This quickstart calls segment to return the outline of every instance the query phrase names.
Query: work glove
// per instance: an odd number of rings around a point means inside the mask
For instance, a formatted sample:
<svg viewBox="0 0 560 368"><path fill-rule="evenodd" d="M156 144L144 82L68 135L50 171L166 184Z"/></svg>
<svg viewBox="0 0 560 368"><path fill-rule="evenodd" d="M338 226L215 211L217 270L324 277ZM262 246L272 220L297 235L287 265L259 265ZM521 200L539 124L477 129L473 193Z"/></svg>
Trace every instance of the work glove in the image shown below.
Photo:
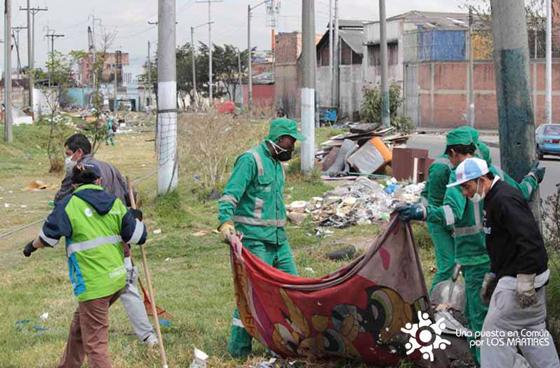
<svg viewBox="0 0 560 368"><path fill-rule="evenodd" d="M425 220L427 215L426 209L424 205L420 204L407 204L396 208L396 212L398 212L399 218L401 221L408 222L412 220Z"/></svg>
<svg viewBox="0 0 560 368"><path fill-rule="evenodd" d="M23 250L23 253L25 257L30 257L33 252L37 250L38 249L33 246L33 241L29 241L25 246Z"/></svg>
<svg viewBox="0 0 560 368"><path fill-rule="evenodd" d="M537 303L537 297L535 287L535 274L517 274L517 284L516 289L517 295L517 299L519 303L522 308L526 308L533 305Z"/></svg>
<svg viewBox="0 0 560 368"><path fill-rule="evenodd" d="M530 170L528 176L532 176L536 179L539 184L543 181L545 174L546 168L544 167L539 167L539 161L536 161L532 166Z"/></svg>
<svg viewBox="0 0 560 368"><path fill-rule="evenodd" d="M489 304L493 293L497 285L497 281L498 281L495 274L493 273L486 273L483 280L482 285L480 292L480 297L483 303L487 305Z"/></svg>
<svg viewBox="0 0 560 368"><path fill-rule="evenodd" d="M222 235L225 241L229 243L231 242L232 237L236 236L236 233L235 228L233 222L229 221L227 221L222 224L218 229Z"/></svg>
<svg viewBox="0 0 560 368"><path fill-rule="evenodd" d="M137 209L131 209L133 208L129 209L129 210L135 218L139 220L139 221L143 221L143 214L141 210Z"/></svg>

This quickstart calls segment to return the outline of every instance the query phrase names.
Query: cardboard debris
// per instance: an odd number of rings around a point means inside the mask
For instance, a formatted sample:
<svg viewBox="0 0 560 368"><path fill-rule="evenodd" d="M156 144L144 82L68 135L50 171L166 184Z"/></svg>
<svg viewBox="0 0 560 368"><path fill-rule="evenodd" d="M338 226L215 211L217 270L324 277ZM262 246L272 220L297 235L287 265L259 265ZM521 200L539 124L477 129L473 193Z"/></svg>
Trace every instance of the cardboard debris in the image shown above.
<svg viewBox="0 0 560 368"><path fill-rule="evenodd" d="M322 162L322 170L325 175L332 177L336 177L345 176L352 173L358 173L367 174L380 173L387 165L391 163L392 157L391 151L394 146L407 142L409 136L404 134L396 133L394 127L386 128L379 128L379 124L356 124L350 126L350 132L331 137L328 141L321 143L321 150L317 152L316 157Z"/></svg>
<svg viewBox="0 0 560 368"><path fill-rule="evenodd" d="M326 193L321 197L314 197L308 202L294 202L287 207L287 216L293 223L302 222L310 215L314 223L320 227L329 227L342 228L354 225L364 225L388 221L391 213L400 202L417 202L425 184L406 184L400 185L393 179L380 183L364 177L359 177L353 182L336 188ZM303 203L306 205L302 213Z"/></svg>

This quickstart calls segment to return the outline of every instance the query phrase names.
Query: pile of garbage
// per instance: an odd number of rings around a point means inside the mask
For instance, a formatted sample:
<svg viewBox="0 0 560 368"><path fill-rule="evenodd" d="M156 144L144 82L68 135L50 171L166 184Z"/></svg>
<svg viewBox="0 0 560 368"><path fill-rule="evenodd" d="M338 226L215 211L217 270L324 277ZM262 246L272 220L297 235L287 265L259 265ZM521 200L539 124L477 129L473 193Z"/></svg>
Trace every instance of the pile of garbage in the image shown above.
<svg viewBox="0 0 560 368"><path fill-rule="evenodd" d="M326 193L321 197L315 197L308 201L300 201L294 202L287 206L287 215L289 220L296 225L302 224L310 215L316 225L322 227L328 227L343 228L355 225L365 225L389 221L391 212L401 203L408 202L417 202L424 187L424 183L416 184L400 184L393 178L381 183L364 177L360 177L351 183L336 188Z"/></svg>
<svg viewBox="0 0 560 368"><path fill-rule="evenodd" d="M322 150L316 153L316 157L321 161L323 174L330 177L337 177L351 175L352 173L371 174L383 172L385 167L391 163L392 159L392 147L396 145L406 143L409 136L398 133L393 135L395 128L379 128L379 124L356 124L350 126L350 132L332 137L327 141L321 144Z"/></svg>

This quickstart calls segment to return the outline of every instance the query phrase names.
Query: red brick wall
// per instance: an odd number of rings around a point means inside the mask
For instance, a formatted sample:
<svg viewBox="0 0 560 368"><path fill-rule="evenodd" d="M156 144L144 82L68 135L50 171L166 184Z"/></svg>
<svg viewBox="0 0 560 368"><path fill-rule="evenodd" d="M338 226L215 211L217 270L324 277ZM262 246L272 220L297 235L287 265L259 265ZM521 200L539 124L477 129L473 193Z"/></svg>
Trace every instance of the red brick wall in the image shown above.
<svg viewBox="0 0 560 368"><path fill-rule="evenodd" d="M417 77L419 89L419 126L434 128L449 128L465 124L468 94L467 87L467 73L468 63L445 62L425 63L419 65ZM498 119L495 86L494 62L487 62L476 62L474 71L475 105L475 127L482 129L498 129ZM545 63L540 61L537 65L537 79L536 124L544 122L545 70ZM553 64L553 118L554 122L560 122L560 60L555 60ZM531 99L533 95L533 63L530 67L530 79ZM434 85L432 90L432 77Z"/></svg>

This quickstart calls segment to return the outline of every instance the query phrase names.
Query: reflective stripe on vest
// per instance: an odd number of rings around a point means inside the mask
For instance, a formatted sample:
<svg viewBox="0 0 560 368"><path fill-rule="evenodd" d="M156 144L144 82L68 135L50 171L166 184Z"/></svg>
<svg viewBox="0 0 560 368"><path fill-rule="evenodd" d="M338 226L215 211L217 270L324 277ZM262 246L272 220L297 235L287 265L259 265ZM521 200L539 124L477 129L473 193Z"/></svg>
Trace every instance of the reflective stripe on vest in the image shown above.
<svg viewBox="0 0 560 368"><path fill-rule="evenodd" d="M233 205L234 208L237 208L238 204L238 202L235 197L234 197L230 195L224 195L217 201L222 202L227 202Z"/></svg>
<svg viewBox="0 0 560 368"><path fill-rule="evenodd" d="M527 187L528 193L528 197L531 197L533 192L533 187L530 182L526 182L523 184Z"/></svg>
<svg viewBox="0 0 560 368"><path fill-rule="evenodd" d="M234 216L232 221L239 223L247 225L258 226L267 226L284 227L286 224L286 220L265 220L261 219L242 216Z"/></svg>
<svg viewBox="0 0 560 368"><path fill-rule="evenodd" d="M122 241L121 236L114 235L112 236L102 237L82 242L74 243L70 244L67 248L67 257L70 257L74 253L83 251L99 247L104 245L118 243Z"/></svg>
<svg viewBox="0 0 560 368"><path fill-rule="evenodd" d="M473 235L478 234L483 230L482 226L478 225L473 226L457 228L454 229L453 236L454 238L459 237Z"/></svg>
<svg viewBox="0 0 560 368"><path fill-rule="evenodd" d="M264 205L264 200L259 198L256 198L255 202L255 206L254 213L255 218L260 219L262 218L262 213Z"/></svg>
<svg viewBox="0 0 560 368"><path fill-rule="evenodd" d="M251 150L247 152L251 154L252 154L255 159L257 167L258 172L258 176L260 176L264 175L264 169L261 157L260 156L256 151L252 150Z"/></svg>
<svg viewBox="0 0 560 368"><path fill-rule="evenodd" d="M454 224L455 222L455 218L452 210L450 206L444 204L443 209L445 217L446 225L449 226Z"/></svg>

